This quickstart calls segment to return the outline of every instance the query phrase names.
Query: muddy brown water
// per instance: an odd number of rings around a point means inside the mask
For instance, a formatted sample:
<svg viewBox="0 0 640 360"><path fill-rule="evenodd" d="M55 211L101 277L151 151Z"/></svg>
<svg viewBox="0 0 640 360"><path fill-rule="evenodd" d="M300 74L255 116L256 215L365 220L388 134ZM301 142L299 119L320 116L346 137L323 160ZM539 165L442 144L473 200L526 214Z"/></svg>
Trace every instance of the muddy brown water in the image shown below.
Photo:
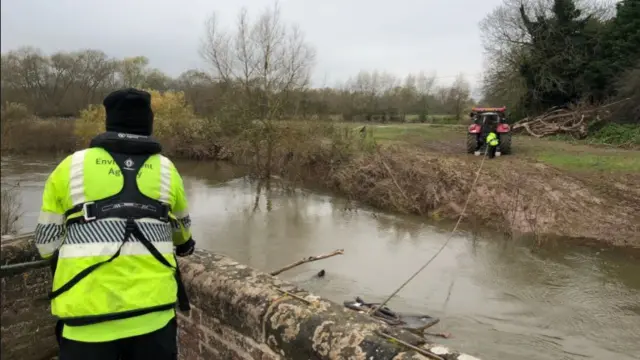
<svg viewBox="0 0 640 360"><path fill-rule="evenodd" d="M540 249L494 236L479 237L469 233L459 233L431 265L389 303L394 310L426 313L442 319L432 330L451 332L454 338L433 340L484 359L534 359L538 360L581 359L640 359L640 260L608 250L574 247L559 247ZM451 227L436 226L416 218L392 215L365 208L357 208L343 199L307 191L272 191L268 197L262 191L258 207L254 212L256 186L243 178L242 170L225 164L200 162L176 162L183 175L193 221L193 233L199 247L225 254L261 270L275 270L301 258L345 248L345 255L301 266L280 275L284 278L339 303L361 295L366 301L381 301L423 264L445 241ZM23 217L21 224L23 231L33 230L37 220L44 181L57 159L14 157L1 160L3 185L20 182ZM321 268L327 271L323 279L313 277Z"/></svg>

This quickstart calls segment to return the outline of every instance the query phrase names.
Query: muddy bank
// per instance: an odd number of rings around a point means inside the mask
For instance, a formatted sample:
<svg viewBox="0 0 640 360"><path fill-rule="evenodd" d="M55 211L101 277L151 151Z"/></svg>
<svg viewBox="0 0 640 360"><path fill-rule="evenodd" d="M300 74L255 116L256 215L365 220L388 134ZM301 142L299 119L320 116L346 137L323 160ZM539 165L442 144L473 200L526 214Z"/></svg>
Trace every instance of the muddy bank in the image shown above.
<svg viewBox="0 0 640 360"><path fill-rule="evenodd" d="M507 156L485 161L475 188L471 188L482 158L460 155L445 155L409 146L389 146L340 158L332 155L332 149L326 147L312 152L282 154L274 173L308 184L318 184L349 198L385 210L421 215L435 219L457 219L469 194L471 194L465 221L475 227L494 229L513 236L529 235L541 242L550 238L571 238L581 243L640 248L640 203L638 195L640 189L636 181L620 179L613 181L609 178L600 179L594 176L580 178L546 165L511 156ZM247 163L247 159L233 157L234 161Z"/></svg>

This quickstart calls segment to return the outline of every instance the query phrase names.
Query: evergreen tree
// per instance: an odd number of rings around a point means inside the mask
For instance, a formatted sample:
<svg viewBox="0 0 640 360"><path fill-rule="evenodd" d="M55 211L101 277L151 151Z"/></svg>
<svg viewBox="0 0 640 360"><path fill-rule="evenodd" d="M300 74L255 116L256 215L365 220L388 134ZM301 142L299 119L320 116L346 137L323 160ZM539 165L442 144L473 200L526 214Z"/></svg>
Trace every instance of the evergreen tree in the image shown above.
<svg viewBox="0 0 640 360"><path fill-rule="evenodd" d="M547 17L538 16L535 22L527 16L523 5L520 11L523 22L531 38L531 45L520 70L530 90L527 107L542 109L580 100L589 92L589 87L585 80L585 69L591 59L593 48L597 38L597 23L593 22L590 16L584 17L581 10L576 7L574 0L554 0L551 15Z"/></svg>
<svg viewBox="0 0 640 360"><path fill-rule="evenodd" d="M609 30L605 39L606 43L608 44L610 65L614 70L618 75L623 71L632 67L640 58L640 0L624 0L617 4L617 13L615 19L610 23Z"/></svg>

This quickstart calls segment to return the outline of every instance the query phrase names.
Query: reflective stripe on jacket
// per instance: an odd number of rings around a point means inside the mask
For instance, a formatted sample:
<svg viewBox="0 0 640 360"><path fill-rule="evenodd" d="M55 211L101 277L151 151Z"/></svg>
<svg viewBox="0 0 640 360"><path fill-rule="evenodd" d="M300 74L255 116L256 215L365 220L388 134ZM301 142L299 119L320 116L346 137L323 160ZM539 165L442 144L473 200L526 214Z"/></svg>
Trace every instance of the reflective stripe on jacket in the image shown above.
<svg viewBox="0 0 640 360"><path fill-rule="evenodd" d="M63 319L92 317L175 303L177 290L174 270L158 261L138 239L133 238L123 244L126 220L119 218L100 219L87 223L71 221L83 217L83 211L74 212L65 219L65 214L76 205L99 200L118 194L124 185L120 168L109 153L98 146L74 153L61 162L49 177L45 185L42 208L36 231L36 245L43 258L49 258L58 250L58 257L52 288L55 292L82 271L93 265L109 259L120 249L119 257L100 267L52 300L52 314ZM135 221L138 228L171 266L176 267L173 246L185 243L191 236L188 209L181 177L170 160L156 153L148 158L138 173L136 182L141 194L168 204L170 222L163 222L156 219L140 219ZM174 315L173 308L134 317L81 326L65 326L63 336L74 340L90 342L108 341L155 331L165 325Z"/></svg>

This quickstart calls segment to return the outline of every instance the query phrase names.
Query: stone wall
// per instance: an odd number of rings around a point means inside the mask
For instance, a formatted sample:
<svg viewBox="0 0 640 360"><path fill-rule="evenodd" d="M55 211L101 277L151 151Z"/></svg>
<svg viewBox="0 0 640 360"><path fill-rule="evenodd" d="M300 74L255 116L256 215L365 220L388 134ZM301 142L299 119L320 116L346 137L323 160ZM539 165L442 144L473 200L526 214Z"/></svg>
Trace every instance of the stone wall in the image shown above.
<svg viewBox="0 0 640 360"><path fill-rule="evenodd" d="M46 297L51 285L51 272L46 264L39 267L28 269L7 271L5 266L34 261L39 259L35 247L25 240L7 240L3 239L1 247L1 259L0 263L4 269L1 273L1 303L2 311L0 323L1 327L1 350L0 359L5 360L36 360L49 359L56 354L56 341L54 331L55 321L50 312L50 304Z"/></svg>
<svg viewBox="0 0 640 360"><path fill-rule="evenodd" d="M439 358L424 355L394 341L386 340L379 332L386 333L447 360L478 360L468 355L460 354L438 345L425 343L424 339L396 329L391 329L369 318L307 292L291 284L238 263L226 257L198 250L194 255L179 261L193 308L188 314L178 313L180 360L210 359L250 360L303 359L422 359ZM55 339L53 335L53 319L49 314L49 304L38 299L44 297L50 285L49 270L40 268L2 276L2 359L40 360L55 352ZM2 243L2 265L34 260L36 256L33 248L24 241Z"/></svg>

